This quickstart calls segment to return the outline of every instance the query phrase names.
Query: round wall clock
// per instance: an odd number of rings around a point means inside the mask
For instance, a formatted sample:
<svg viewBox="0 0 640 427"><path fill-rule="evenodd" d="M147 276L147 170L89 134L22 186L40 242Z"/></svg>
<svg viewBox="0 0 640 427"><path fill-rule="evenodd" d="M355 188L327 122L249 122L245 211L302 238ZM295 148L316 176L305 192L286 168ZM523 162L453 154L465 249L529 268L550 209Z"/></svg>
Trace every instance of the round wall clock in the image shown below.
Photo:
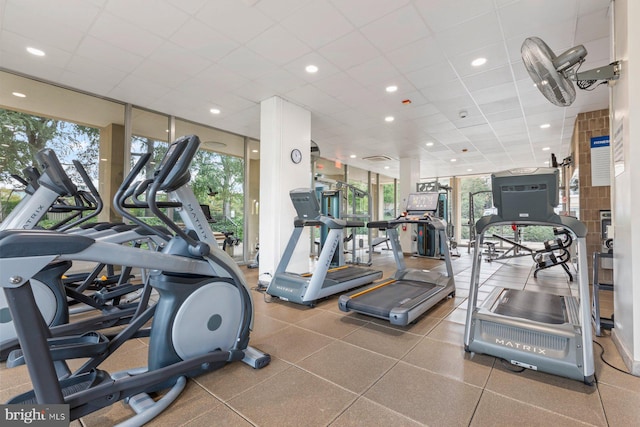
<svg viewBox="0 0 640 427"><path fill-rule="evenodd" d="M293 163L298 164L302 161L302 154L300 150L298 149L293 149L290 154L291 159Z"/></svg>

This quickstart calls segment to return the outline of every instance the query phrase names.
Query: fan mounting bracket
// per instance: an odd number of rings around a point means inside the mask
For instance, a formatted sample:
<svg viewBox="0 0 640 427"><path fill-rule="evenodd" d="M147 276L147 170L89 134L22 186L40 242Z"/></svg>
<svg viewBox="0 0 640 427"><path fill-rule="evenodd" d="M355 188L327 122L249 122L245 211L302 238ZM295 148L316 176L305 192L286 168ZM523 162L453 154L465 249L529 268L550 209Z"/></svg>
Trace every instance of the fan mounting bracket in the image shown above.
<svg viewBox="0 0 640 427"><path fill-rule="evenodd" d="M616 61L608 65L577 73L576 72L572 73L567 76L570 80L577 81L609 80L617 80L620 75L620 62Z"/></svg>

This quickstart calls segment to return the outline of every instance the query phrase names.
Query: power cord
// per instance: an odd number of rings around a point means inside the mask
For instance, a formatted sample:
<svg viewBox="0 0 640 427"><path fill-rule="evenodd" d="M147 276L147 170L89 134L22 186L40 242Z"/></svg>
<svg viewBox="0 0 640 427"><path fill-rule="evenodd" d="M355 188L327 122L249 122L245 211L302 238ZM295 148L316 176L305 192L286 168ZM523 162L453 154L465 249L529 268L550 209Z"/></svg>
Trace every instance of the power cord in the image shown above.
<svg viewBox="0 0 640 427"><path fill-rule="evenodd" d="M601 351L600 353L600 357L601 361L613 369L620 372L628 375L632 375L631 373L617 367L613 365L604 359L604 355L605 351L604 347L598 342L594 340L593 343L600 347Z"/></svg>

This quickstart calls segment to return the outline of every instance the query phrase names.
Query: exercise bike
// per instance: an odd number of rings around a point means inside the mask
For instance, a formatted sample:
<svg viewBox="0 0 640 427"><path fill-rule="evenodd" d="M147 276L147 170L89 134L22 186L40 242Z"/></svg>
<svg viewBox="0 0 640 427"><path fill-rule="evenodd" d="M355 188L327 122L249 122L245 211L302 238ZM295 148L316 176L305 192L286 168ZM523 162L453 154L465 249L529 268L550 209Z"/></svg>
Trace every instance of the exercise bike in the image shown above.
<svg viewBox="0 0 640 427"><path fill-rule="evenodd" d="M196 136L182 137L173 143L156 169L154 179L147 193L148 208L176 234L160 253L58 232L33 230L7 230L0 232L0 278L15 325L21 348L10 355L11 365L26 363L34 390L12 398L8 403L69 404L72 421L125 398L134 410L140 410L134 422L140 424L148 421L162 411L184 386L185 379L218 369L229 362L241 360L257 369L269 364L270 356L248 346L253 310L251 294L240 270L230 257L219 248L206 242L215 241L194 195L185 184L190 180L189 165L200 143ZM98 332L78 336L52 337L53 333L46 326L36 306L30 281L41 269L54 260L78 260L128 265L151 270L149 284L159 292L159 302L139 315L111 341ZM149 341L148 367L114 374L96 368L114 351L141 328L149 319L153 319ZM179 211L183 221L191 226L191 230L184 231L158 208L157 195L160 190L168 193L171 200L182 199ZM61 373L63 361L74 358L89 358L76 372ZM128 188L149 157L138 162L121 187ZM154 401L146 394L172 387L168 400ZM150 227L120 207L123 215L143 227Z"/></svg>

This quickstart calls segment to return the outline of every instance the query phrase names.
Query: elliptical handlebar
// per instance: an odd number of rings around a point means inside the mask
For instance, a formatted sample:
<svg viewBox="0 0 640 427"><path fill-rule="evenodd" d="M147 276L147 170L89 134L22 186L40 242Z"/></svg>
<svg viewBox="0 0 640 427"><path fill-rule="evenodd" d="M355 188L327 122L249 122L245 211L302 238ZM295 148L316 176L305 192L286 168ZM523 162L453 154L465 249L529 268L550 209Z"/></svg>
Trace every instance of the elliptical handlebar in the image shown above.
<svg viewBox="0 0 640 427"><path fill-rule="evenodd" d="M171 144L164 157L156 169L154 182L150 186L147 193L147 202L152 213L160 219L172 230L189 244L191 252L197 256L206 256L211 249L207 243L197 240L187 234L174 222L160 210L161 204L157 202L157 193L161 190L167 192L173 191L189 182L190 178L189 168L194 156L197 151L200 144L199 138L194 135L181 137Z"/></svg>
<svg viewBox="0 0 640 427"><path fill-rule="evenodd" d="M102 210L104 205L101 197L84 167L79 161L74 159L73 164L85 184L89 190L89 192L78 190L74 196L75 200L79 203L77 208L80 212L89 210L93 211L89 215L81 217L75 221L69 223L63 227L61 227L57 230L62 232L78 225L98 215Z"/></svg>
<svg viewBox="0 0 640 427"><path fill-rule="evenodd" d="M39 184L59 193L62 196L72 196L77 193L77 188L66 173L54 151L52 149L46 148L36 153L35 158L38 165L43 172L38 179Z"/></svg>

